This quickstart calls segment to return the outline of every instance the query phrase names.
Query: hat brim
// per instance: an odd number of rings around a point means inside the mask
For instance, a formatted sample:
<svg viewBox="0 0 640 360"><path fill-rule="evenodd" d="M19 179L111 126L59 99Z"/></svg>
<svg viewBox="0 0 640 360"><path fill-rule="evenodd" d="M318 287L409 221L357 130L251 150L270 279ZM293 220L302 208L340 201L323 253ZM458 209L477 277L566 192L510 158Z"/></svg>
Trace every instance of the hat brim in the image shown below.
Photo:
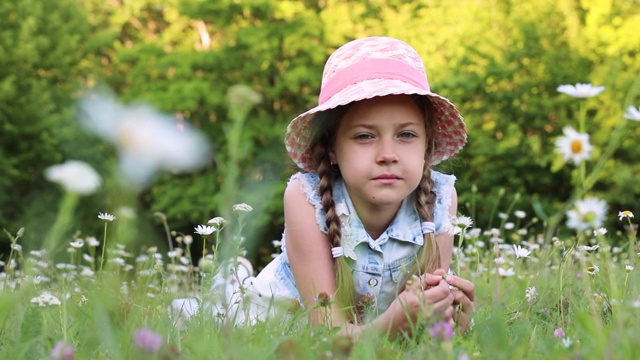
<svg viewBox="0 0 640 360"><path fill-rule="evenodd" d="M296 165L306 171L315 170L316 165L311 155L310 145L312 134L309 126L315 114L354 102L381 96L394 95L422 95L428 97L433 104L436 121L435 148L431 165L435 165L455 155L466 143L467 133L463 118L457 108L446 98L421 88L412 85L400 80L384 79L370 79L345 87L323 103L301 114L292 120L288 126L285 136L285 146L290 156Z"/></svg>

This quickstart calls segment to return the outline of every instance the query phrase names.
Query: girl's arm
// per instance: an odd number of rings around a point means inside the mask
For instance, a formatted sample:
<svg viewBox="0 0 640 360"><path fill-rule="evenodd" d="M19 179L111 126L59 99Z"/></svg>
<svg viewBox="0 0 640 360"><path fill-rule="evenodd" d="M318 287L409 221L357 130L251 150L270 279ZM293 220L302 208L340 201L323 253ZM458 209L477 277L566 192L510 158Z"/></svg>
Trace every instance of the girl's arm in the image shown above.
<svg viewBox="0 0 640 360"><path fill-rule="evenodd" d="M453 241L453 236L446 233L441 233L435 236L435 238L439 249L441 260L441 267L444 269L449 269L451 264L452 259ZM457 206L458 204L456 188L452 186L451 195L451 201L449 209L449 217L457 217Z"/></svg>
<svg viewBox="0 0 640 360"><path fill-rule="evenodd" d="M309 310L312 325L324 324L331 327L341 327L340 332L356 337L365 331L394 336L403 331L410 330L411 323L427 309L434 316L449 318L453 316L452 310L453 297L446 282L442 280L442 274L422 277L424 283L403 291L384 313L370 323L363 325L355 325L348 322L346 317L336 302L332 300L329 310L317 306L316 301L319 294L324 293L330 296L336 292L334 264L328 237L320 231L315 219L315 208L309 202L298 180L292 180L284 192L285 234L288 258L294 278L305 308Z"/></svg>
<svg viewBox="0 0 640 360"><path fill-rule="evenodd" d="M333 262L330 243L326 234L322 233L318 227L315 218L316 214L313 206L307 199L299 180L294 179L288 185L284 193L285 234L287 254L296 285L304 305L306 309L310 309L311 321L313 325L317 325L327 320L331 321L333 326L339 326L347 321L335 301L331 302L331 319L325 319L321 310L315 304L318 295L322 293L329 295L334 294L336 289Z"/></svg>

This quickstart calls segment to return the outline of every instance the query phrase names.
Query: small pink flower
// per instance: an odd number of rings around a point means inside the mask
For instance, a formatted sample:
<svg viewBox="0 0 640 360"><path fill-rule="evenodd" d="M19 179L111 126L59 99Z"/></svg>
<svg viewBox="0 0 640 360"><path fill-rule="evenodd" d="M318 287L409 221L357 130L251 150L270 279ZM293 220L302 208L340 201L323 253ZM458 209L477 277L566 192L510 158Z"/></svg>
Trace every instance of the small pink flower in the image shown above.
<svg viewBox="0 0 640 360"><path fill-rule="evenodd" d="M454 335L454 331L450 321L441 320L434 324L429 327L429 333L432 338L439 338L443 340L447 341L452 339Z"/></svg>
<svg viewBox="0 0 640 360"><path fill-rule="evenodd" d="M561 328L556 328L554 331L554 336L559 338L563 338L565 337L565 333L563 329Z"/></svg>
<svg viewBox="0 0 640 360"><path fill-rule="evenodd" d="M59 340L56 344L52 350L51 355L51 360L73 360L75 351L73 347L65 344L63 340Z"/></svg>
<svg viewBox="0 0 640 360"><path fill-rule="evenodd" d="M133 335L134 345L137 348L151 353L155 353L161 348L163 343L162 336L148 329L144 328L135 331Z"/></svg>

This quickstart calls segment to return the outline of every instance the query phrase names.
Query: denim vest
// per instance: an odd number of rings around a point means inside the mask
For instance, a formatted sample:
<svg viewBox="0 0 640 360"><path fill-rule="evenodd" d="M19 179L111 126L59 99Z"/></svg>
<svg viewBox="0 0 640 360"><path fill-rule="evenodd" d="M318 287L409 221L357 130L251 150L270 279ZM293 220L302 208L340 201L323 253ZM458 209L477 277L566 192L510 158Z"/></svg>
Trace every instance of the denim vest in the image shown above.
<svg viewBox="0 0 640 360"><path fill-rule="evenodd" d="M382 235L376 239L371 238L358 217L342 179L337 179L334 183L333 195L337 213L341 220L342 246L354 278L358 303L364 316L364 321L368 322L386 310L403 287L406 279L406 269L416 261L416 254L424 243L419 216L410 198L405 198L395 217ZM281 299L296 299L302 304L288 260L286 248L286 240L283 234L282 251L255 279L252 285L261 293ZM432 190L437 196L434 211L435 234L442 233L444 224L449 218L449 209L451 202L451 193L456 177L432 171L431 176L435 184ZM318 191L319 178L316 173L296 173L290 180L299 179L309 202L316 208L316 221L319 228L323 233L328 233L325 221L326 215L322 208L320 195Z"/></svg>

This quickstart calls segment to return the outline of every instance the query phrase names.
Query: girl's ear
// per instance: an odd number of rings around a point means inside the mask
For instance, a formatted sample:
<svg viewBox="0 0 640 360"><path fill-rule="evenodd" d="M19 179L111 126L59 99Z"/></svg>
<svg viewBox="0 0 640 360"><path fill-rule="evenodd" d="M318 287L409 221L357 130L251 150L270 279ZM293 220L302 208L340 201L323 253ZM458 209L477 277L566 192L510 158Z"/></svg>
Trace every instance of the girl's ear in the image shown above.
<svg viewBox="0 0 640 360"><path fill-rule="evenodd" d="M332 148L329 152L330 163L331 162L333 164L337 163L337 162L334 150Z"/></svg>

